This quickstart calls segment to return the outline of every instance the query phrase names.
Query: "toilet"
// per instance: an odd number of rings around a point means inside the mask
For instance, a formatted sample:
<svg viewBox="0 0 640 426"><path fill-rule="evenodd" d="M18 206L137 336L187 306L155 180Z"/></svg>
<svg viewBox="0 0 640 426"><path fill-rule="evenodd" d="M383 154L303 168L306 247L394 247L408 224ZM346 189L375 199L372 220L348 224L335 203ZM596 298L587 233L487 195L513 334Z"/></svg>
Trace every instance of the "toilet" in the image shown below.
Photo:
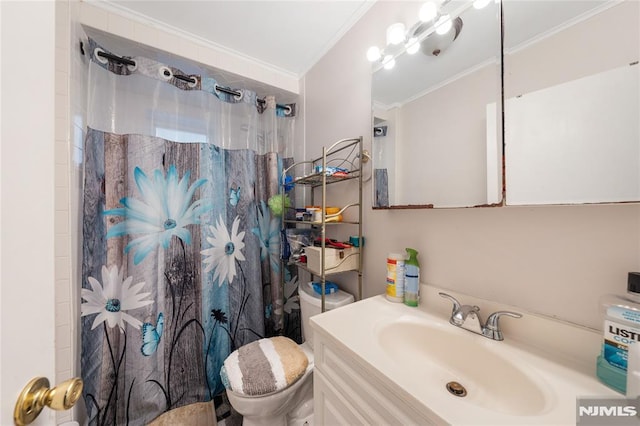
<svg viewBox="0 0 640 426"><path fill-rule="evenodd" d="M296 345L291 341L293 348L289 347L285 350L291 350L291 356L285 361L280 357L276 360L271 358L273 343L277 343L281 347L287 346L285 340L290 340L280 336L253 342L252 347L249 351L256 350L260 351L259 346L268 347L258 357L267 357L270 365L294 363L294 366L286 365L274 367L274 370L289 370L286 372L295 372L299 378L283 388L263 394L255 394L255 389L250 395L246 392L235 390L228 383L226 367L234 365L230 360L238 357L239 349L228 356L222 373L227 395L230 403L237 412L243 416L243 426L263 425L274 426L294 425L293 426L313 425L313 355L312 332L308 318L321 312L321 295L314 291L312 283L300 284L299 294L304 344ZM339 290L334 293L325 295L325 310L330 310L354 302L354 297L350 294ZM307 359L304 366L298 362L301 353L305 355ZM260 362L253 362L248 365L256 365ZM259 376L260 371L252 371Z"/></svg>

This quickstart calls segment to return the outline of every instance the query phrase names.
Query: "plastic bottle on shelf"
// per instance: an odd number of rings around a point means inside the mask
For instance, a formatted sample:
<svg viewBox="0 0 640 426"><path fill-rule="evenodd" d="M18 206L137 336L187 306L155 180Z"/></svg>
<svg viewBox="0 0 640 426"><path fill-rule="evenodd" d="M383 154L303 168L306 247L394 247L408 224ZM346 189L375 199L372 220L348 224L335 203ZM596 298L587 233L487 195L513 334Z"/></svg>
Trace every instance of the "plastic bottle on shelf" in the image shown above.
<svg viewBox="0 0 640 426"><path fill-rule="evenodd" d="M405 258L401 254L395 253L389 253L387 257L387 279L386 296L388 300L395 302L403 302L404 298L404 285L405 263Z"/></svg>
<svg viewBox="0 0 640 426"><path fill-rule="evenodd" d="M404 282L405 286L404 297L404 303L409 306L417 307L419 302L420 272L420 267L417 258L418 253L415 249L409 248L405 248L409 256L409 259L405 261L405 278Z"/></svg>

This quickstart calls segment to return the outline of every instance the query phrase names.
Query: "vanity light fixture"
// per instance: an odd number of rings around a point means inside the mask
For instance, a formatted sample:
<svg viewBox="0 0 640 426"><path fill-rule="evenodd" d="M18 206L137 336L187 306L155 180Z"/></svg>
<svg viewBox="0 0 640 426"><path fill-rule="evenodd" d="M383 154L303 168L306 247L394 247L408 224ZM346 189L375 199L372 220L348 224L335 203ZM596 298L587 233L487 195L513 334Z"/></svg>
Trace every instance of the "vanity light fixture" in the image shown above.
<svg viewBox="0 0 640 426"><path fill-rule="evenodd" d="M420 50L431 56L437 56L445 50L458 36L462 28L462 20L456 16L472 4L475 9L480 9L486 6L492 1L499 0L470 0L464 5L453 12L456 17L454 20L449 14L442 11L443 7L452 1L450 0L428 0L420 7L418 15L419 21L407 29L404 23L398 22L389 26L386 31L386 46L382 49L376 46L370 47L367 51L367 59L371 62L377 62L386 69L394 68L396 57L404 51L410 54L414 54ZM456 32L451 32L453 27Z"/></svg>
<svg viewBox="0 0 640 426"><path fill-rule="evenodd" d="M405 43L406 53L412 55L416 53L420 50L420 43L418 42L418 38L414 37L412 37Z"/></svg>
<svg viewBox="0 0 640 426"><path fill-rule="evenodd" d="M436 33L440 35L443 35L447 33L451 30L452 26L452 22L449 15L447 14L446 14L439 17L435 24Z"/></svg>
<svg viewBox="0 0 640 426"><path fill-rule="evenodd" d="M376 46L373 46L368 49L367 54L367 58L370 62L374 62L379 60L381 57L381 53L380 49Z"/></svg>
<svg viewBox="0 0 640 426"><path fill-rule="evenodd" d="M384 68L385 69L389 70L393 68L395 65L395 60L393 56L394 55L385 55L385 56L382 61Z"/></svg>
<svg viewBox="0 0 640 426"><path fill-rule="evenodd" d="M387 28L386 33L386 41L388 45L396 45L401 43L405 40L406 26L402 23L394 23Z"/></svg>
<svg viewBox="0 0 640 426"><path fill-rule="evenodd" d="M475 0L473 3L473 7L476 9L481 9L488 5L489 4L491 0Z"/></svg>
<svg viewBox="0 0 640 426"><path fill-rule="evenodd" d="M425 22L431 21L435 19L438 14L439 8L435 1L431 0L424 3L419 12L419 17L420 21Z"/></svg>

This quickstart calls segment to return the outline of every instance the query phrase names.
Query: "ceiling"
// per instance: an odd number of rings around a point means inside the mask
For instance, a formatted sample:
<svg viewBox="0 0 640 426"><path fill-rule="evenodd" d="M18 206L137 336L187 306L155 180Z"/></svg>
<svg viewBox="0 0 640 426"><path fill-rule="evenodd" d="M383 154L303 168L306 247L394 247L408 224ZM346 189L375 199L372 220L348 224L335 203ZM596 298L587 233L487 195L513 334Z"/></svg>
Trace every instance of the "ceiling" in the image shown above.
<svg viewBox="0 0 640 426"><path fill-rule="evenodd" d="M375 0L345 0L337 1L315 0L276 1L272 0L250 1L239 0L231 1L214 0L204 1L130 0L105 0L101 2L131 14L140 16L170 30L176 30L212 44L226 51L234 53L298 78L305 74L373 4Z"/></svg>
<svg viewBox="0 0 640 426"><path fill-rule="evenodd" d="M292 77L300 78L375 4L376 0L126 0L86 0L103 7L112 8L160 27L204 41L223 51L238 55ZM392 72L382 70L374 74L374 96L378 103L389 106L400 104L454 76L474 68L478 64L496 57L499 52L499 25L494 7L480 12L470 10L463 15L464 25L460 36L449 51L437 58L421 55L400 59ZM605 3L615 3L617 0L504 0L504 18L508 26L505 36L505 50L510 50L556 28ZM229 72L207 69L207 74L223 85L250 89L261 95L267 93L275 95L284 102L295 102L296 95ZM144 55L149 53L122 40L103 34L99 41L119 54ZM198 72L192 69L194 65L172 55L171 63L187 72ZM450 0L447 7L454 11L469 0ZM421 0L410 2L397 2L398 7L418 7ZM156 53L156 59L161 61L165 58ZM488 26L496 31L485 31Z"/></svg>

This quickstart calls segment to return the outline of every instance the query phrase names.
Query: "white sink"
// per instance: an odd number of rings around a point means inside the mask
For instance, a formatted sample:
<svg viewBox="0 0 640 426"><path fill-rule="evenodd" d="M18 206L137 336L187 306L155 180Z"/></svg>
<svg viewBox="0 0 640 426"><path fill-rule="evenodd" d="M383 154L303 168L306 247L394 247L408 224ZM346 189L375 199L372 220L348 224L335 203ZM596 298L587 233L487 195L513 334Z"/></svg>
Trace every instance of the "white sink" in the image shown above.
<svg viewBox="0 0 640 426"><path fill-rule="evenodd" d="M447 324L423 319L406 318L381 326L377 331L377 339L382 350L389 355L391 361L401 366L413 369L415 374L423 379L426 386L432 386L453 399L464 397L465 401L488 409L515 415L531 416L543 412L551 395L544 390L549 388L549 384L531 376L531 368L528 364L518 363L517 359L510 360L510 352L506 346ZM449 382L456 382L466 390L466 395L458 396L446 388Z"/></svg>
<svg viewBox="0 0 640 426"><path fill-rule="evenodd" d="M505 341L496 341L452 325L448 321L452 305L437 295L439 289L429 286L421 286L423 303L417 309L390 302L380 295L312 317L311 324L315 334L316 352L320 347L318 341L331 342L350 355L357 364L367 368L367 375L380 381L386 392L391 392L434 423L488 425L560 425L576 423L576 400L581 397L619 398L621 395L601 384L595 376L595 362L602 336L595 331L522 311L515 307L496 304L447 291L463 303L479 305L482 319L495 310L514 310L525 314L521 319L506 318L500 322ZM466 397L456 396L447 389L448 382L457 382L466 389Z"/></svg>

